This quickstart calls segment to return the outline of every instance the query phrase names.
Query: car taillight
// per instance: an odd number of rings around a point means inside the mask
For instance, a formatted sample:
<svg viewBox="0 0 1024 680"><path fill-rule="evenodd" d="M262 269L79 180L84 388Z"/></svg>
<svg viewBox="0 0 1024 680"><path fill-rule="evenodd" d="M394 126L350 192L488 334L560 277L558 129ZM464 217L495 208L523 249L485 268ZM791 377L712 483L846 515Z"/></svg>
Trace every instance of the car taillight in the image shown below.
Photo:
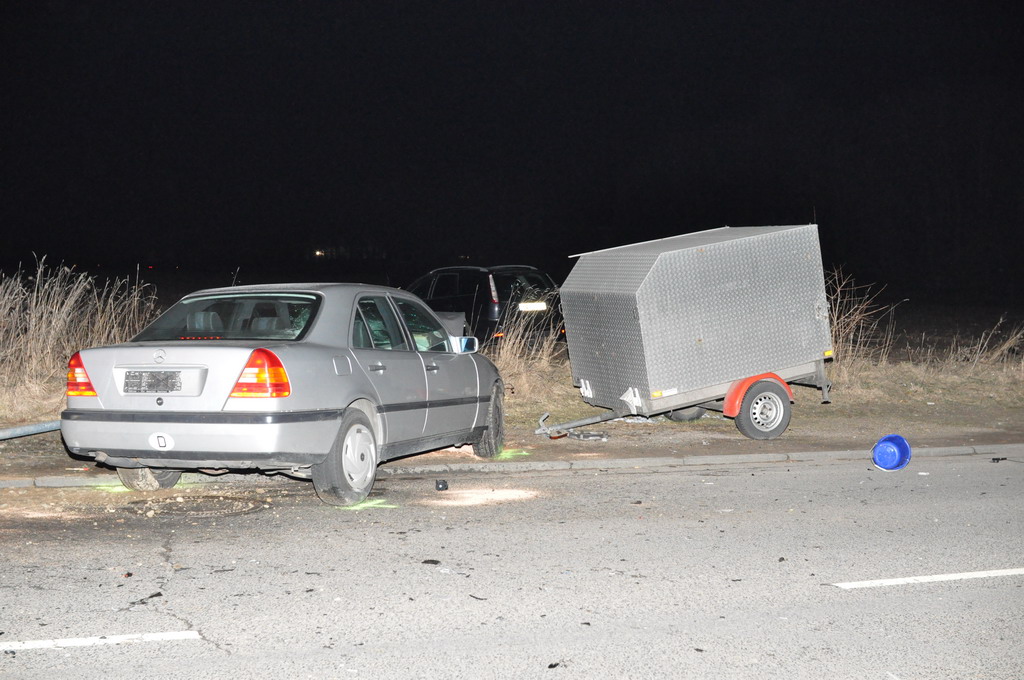
<svg viewBox="0 0 1024 680"><path fill-rule="evenodd" d="M253 351L246 365L238 379L230 395L232 397L244 397L275 398L286 397L290 395L290 382L283 365L279 358L272 352L266 349L261 348Z"/></svg>
<svg viewBox="0 0 1024 680"><path fill-rule="evenodd" d="M81 358L80 353L76 352L69 360L67 376L66 396L98 396L85 369Z"/></svg>
<svg viewBox="0 0 1024 680"><path fill-rule="evenodd" d="M495 304L499 303L498 296L495 281L493 275L488 275L488 277L491 295L491 302Z"/></svg>

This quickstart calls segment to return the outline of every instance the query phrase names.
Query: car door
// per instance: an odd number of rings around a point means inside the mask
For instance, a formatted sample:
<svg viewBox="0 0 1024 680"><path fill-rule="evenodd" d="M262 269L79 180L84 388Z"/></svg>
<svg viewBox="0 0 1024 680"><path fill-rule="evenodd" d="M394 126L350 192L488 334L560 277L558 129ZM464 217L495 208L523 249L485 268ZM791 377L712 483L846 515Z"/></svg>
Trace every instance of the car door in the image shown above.
<svg viewBox="0 0 1024 680"><path fill-rule="evenodd" d="M438 436L471 429L479 417L479 378L473 355L454 352L448 335L439 321L427 308L417 301L408 298L394 297L396 306L403 321L423 362L426 375L428 400L429 404L424 435L429 436Z"/></svg>
<svg viewBox="0 0 1024 680"><path fill-rule="evenodd" d="M379 398L378 408L385 422L388 443L417 439L423 436L427 415L428 393L424 364L418 353L410 347L386 295L363 295L358 299L353 319L351 349L357 364L371 382Z"/></svg>

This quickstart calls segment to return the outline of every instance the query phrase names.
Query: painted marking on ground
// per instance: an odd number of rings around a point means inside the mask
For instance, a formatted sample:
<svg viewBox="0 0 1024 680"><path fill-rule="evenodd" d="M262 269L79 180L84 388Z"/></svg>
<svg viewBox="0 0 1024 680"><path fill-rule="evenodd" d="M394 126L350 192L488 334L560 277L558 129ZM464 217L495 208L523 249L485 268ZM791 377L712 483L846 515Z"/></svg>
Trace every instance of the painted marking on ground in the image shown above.
<svg viewBox="0 0 1024 680"><path fill-rule="evenodd" d="M838 583L832 585L844 589L851 589L938 582L1007 576L1017 576L1024 575L1024 568L994 570L971 572L907 577L854 582Z"/></svg>
<svg viewBox="0 0 1024 680"><path fill-rule="evenodd" d="M117 644L128 642L155 642L181 640L201 640L199 633L195 631L178 631L174 632L130 634L82 638L72 638L0 643L0 651L16 651L32 649L43 649L91 646Z"/></svg>

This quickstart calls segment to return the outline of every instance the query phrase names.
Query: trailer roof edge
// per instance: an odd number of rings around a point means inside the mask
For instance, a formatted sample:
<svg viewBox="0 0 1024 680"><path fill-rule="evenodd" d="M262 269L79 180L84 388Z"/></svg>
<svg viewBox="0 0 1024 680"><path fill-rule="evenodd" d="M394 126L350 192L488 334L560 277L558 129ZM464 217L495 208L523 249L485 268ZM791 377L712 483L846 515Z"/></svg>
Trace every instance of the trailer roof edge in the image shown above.
<svg viewBox="0 0 1024 680"><path fill-rule="evenodd" d="M592 251L575 254L568 256L569 259L613 251L628 248L633 248L678 238L681 236L687 236L699 234L705 234L734 228L727 225L722 227L711 229L685 233L647 241L628 244ZM766 225L762 227L737 227L740 228L793 228L809 226L819 226L815 223L809 223L806 225Z"/></svg>

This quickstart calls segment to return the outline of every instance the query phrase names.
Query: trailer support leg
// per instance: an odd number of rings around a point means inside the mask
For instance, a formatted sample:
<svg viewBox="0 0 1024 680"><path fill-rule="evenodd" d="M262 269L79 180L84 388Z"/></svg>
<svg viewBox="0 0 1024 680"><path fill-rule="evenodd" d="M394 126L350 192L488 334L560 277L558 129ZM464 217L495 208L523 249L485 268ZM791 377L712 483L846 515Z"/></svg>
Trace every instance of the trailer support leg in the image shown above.
<svg viewBox="0 0 1024 680"><path fill-rule="evenodd" d="M822 390L822 403L826 404L831 403L829 392L831 386L831 382L827 378L825 370L825 360L818 360L816 363L816 374L817 386Z"/></svg>

